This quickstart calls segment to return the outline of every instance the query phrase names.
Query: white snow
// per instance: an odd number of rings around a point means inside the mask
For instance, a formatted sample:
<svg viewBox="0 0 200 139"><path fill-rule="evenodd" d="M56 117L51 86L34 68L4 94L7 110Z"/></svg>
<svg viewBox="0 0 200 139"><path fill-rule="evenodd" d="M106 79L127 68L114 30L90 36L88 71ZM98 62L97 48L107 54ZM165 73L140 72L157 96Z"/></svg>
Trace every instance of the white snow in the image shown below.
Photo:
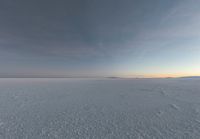
<svg viewBox="0 0 200 139"><path fill-rule="evenodd" d="M200 135L200 79L60 79L30 79L26 78L22 79L2 79L0 81L0 139L180 139L199 139Z"/></svg>

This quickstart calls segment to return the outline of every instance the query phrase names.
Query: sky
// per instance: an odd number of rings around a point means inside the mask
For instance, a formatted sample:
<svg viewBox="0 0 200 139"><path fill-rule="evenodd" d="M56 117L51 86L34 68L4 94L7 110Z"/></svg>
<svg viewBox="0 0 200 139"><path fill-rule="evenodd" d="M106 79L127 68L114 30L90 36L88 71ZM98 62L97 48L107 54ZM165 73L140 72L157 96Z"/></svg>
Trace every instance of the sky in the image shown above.
<svg viewBox="0 0 200 139"><path fill-rule="evenodd" d="M95 0L0 0L0 76L44 76L89 77L105 77L109 76L128 77L165 77L188 76L200 76L200 0Z"/></svg>

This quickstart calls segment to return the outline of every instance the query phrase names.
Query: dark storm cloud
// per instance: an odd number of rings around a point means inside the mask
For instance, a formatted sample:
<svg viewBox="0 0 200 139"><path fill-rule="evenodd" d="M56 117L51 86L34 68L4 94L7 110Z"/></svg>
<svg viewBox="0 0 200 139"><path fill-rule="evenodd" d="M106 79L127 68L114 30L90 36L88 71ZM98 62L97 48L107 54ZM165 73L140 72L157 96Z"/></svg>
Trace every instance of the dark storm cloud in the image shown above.
<svg viewBox="0 0 200 139"><path fill-rule="evenodd" d="M155 9L155 5L161 3L157 0L155 0L151 3L139 0L65 0L16 0L2 0L0 3L0 15L1 19L0 26L0 47L5 50L15 52L22 54L48 56L66 56L70 57L79 56L83 57L87 55L96 56L102 56L109 55L110 53L114 54L114 49L117 49L127 40L134 37L139 31L141 24L145 24L144 20L148 19L151 14L158 16L160 16L158 10L160 9ZM153 20L149 20L147 24L153 24Z"/></svg>

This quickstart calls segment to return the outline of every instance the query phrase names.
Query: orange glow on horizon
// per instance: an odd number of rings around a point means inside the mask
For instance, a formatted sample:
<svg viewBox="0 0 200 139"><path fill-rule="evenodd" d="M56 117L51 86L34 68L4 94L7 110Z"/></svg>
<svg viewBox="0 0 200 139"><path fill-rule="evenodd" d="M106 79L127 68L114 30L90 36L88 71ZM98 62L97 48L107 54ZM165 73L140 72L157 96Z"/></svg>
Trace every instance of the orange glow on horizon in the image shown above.
<svg viewBox="0 0 200 139"><path fill-rule="evenodd" d="M193 76L200 76L200 73L196 74L192 73L193 74L185 73L149 73L151 74L144 73L146 74L123 74L122 77L129 78L169 78L167 77L171 78L170 77L174 78L178 77Z"/></svg>

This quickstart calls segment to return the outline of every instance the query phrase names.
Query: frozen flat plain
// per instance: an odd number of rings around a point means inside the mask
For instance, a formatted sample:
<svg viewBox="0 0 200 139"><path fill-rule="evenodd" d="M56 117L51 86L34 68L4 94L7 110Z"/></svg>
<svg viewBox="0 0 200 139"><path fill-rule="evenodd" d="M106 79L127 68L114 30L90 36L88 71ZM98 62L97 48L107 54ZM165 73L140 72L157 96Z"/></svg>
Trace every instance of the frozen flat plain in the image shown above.
<svg viewBox="0 0 200 139"><path fill-rule="evenodd" d="M0 139L200 139L200 79L60 79L47 79L30 79L26 78L22 79L2 79L0 81Z"/></svg>

